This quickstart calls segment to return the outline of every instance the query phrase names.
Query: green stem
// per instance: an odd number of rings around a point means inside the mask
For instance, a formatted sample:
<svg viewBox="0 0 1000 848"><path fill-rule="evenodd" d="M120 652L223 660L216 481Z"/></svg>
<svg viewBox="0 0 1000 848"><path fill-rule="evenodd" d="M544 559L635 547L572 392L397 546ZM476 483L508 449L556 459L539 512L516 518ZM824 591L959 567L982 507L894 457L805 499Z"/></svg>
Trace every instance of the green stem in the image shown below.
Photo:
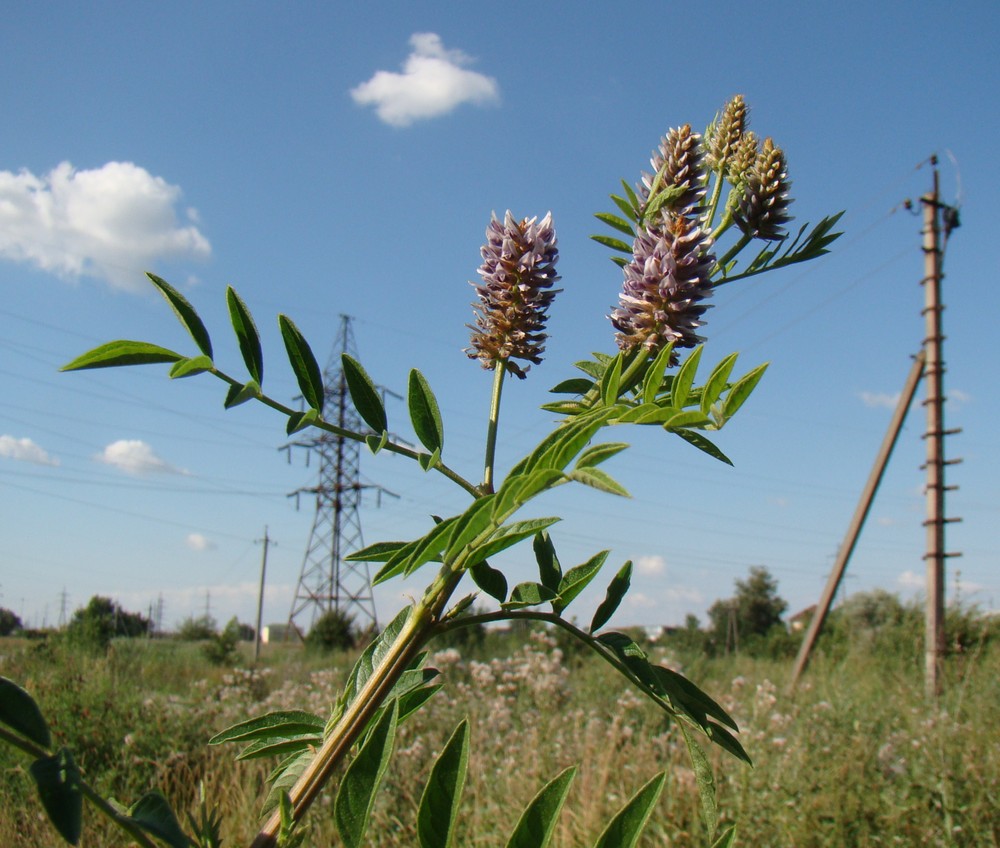
<svg viewBox="0 0 1000 848"><path fill-rule="evenodd" d="M464 573L464 561L460 558L443 565L437 577L413 610L381 661L344 711L299 779L289 792L295 822L299 822L388 696L401 676L433 633L435 625ZM275 812L261 828L250 848L274 848L281 825L280 812Z"/></svg>
<svg viewBox="0 0 1000 848"><path fill-rule="evenodd" d="M725 182L724 175L724 165L716 171L716 181L713 187L711 198L710 197L708 212L705 223L705 229L711 229L714 220L721 195L723 183Z"/></svg>
<svg viewBox="0 0 1000 848"><path fill-rule="evenodd" d="M488 494L493 492L495 455L503 384L507 370L506 359L499 358L495 361L494 370L494 378L486 442L483 483L481 488L482 492Z"/></svg>
<svg viewBox="0 0 1000 848"><path fill-rule="evenodd" d="M741 237L714 266L710 275L710 277L723 268L745 248L753 238L749 235L744 233ZM727 280L721 280L713 285L720 285Z"/></svg>
<svg viewBox="0 0 1000 848"><path fill-rule="evenodd" d="M475 497L481 493L477 487L438 459L433 468ZM359 433L339 427L320 418L311 425L337 436L363 443L366 443L366 434ZM288 417L296 413L297 411L261 393L256 397L258 401ZM382 449L415 460L419 459L419 452L393 442L388 441ZM241 386L244 384L214 367L210 373L232 386Z"/></svg>
<svg viewBox="0 0 1000 848"><path fill-rule="evenodd" d="M143 848L157 848L156 844L139 826L135 824L111 805L81 778L78 785L81 793L92 804ZM0 726L0 740L4 741L36 759L46 758L52 756L50 752L40 746L13 733Z"/></svg>

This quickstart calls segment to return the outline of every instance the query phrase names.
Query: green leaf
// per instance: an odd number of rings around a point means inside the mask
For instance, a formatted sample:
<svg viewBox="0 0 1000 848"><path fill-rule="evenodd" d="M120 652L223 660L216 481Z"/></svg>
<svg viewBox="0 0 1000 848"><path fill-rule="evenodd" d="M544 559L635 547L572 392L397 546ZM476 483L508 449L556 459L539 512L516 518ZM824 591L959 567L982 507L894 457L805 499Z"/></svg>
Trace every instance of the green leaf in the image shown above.
<svg viewBox="0 0 1000 848"><path fill-rule="evenodd" d="M388 561L392 556L408 543L404 542L390 541L388 542L380 542L369 545L364 548L345 557L344 561L384 562Z"/></svg>
<svg viewBox="0 0 1000 848"><path fill-rule="evenodd" d="M439 451L443 448L443 422L437 401L424 375L416 369L412 369L409 374L408 385L408 404L411 421L418 439L430 452Z"/></svg>
<svg viewBox="0 0 1000 848"><path fill-rule="evenodd" d="M689 397L704 346L699 344L684 361L674 379L671 388L671 404L676 410L681 410L688 405Z"/></svg>
<svg viewBox="0 0 1000 848"><path fill-rule="evenodd" d="M765 363L752 370L734 384L727 394L723 404L722 417L724 421L732 417L748 398L759 382L767 368L769 364Z"/></svg>
<svg viewBox="0 0 1000 848"><path fill-rule="evenodd" d="M601 468L576 468L567 474L568 479L581 483L604 492L628 498L632 497L626 489L606 472Z"/></svg>
<svg viewBox="0 0 1000 848"><path fill-rule="evenodd" d="M708 715L738 731L738 726L722 707L687 678L677 672L663 666L655 666L654 671L663 691L672 701L704 727Z"/></svg>
<svg viewBox="0 0 1000 848"><path fill-rule="evenodd" d="M752 766L752 761L740 742L727 730L719 725L709 721L707 725L708 736L713 742L721 747L735 757Z"/></svg>
<svg viewBox="0 0 1000 848"><path fill-rule="evenodd" d="M639 218L639 213L628 200L619 196L613 194L609 196L628 219L634 222L638 222Z"/></svg>
<svg viewBox="0 0 1000 848"><path fill-rule="evenodd" d="M325 397L321 371L310 346L292 320L283 314L279 314L278 319L280 329L290 364L295 375L302 395L308 405L319 412L323 409Z"/></svg>
<svg viewBox="0 0 1000 848"><path fill-rule="evenodd" d="M384 430L380 435L370 434L365 436L365 441L370 450L373 455L377 455L385 446L388 443L389 437L388 431Z"/></svg>
<svg viewBox="0 0 1000 848"><path fill-rule="evenodd" d="M705 426L711 422L703 415L699 408L693 410L674 410L672 415L670 415L660 422L665 429L672 431L684 428Z"/></svg>
<svg viewBox="0 0 1000 848"><path fill-rule="evenodd" d="M469 572L475 584L483 591L501 603L505 601L507 596L507 582L503 573L492 567L484 560L470 567Z"/></svg>
<svg viewBox="0 0 1000 848"><path fill-rule="evenodd" d="M563 771L539 791L522 814L513 833L507 843L506 848L547 848L551 840L562 808L577 770L577 766L571 766Z"/></svg>
<svg viewBox="0 0 1000 848"><path fill-rule="evenodd" d="M185 835L167 799L159 791L150 791L143 795L128 811L128 815L135 824L173 848L189 848L196 844Z"/></svg>
<svg viewBox="0 0 1000 848"><path fill-rule="evenodd" d="M712 844L712 848L735 848L737 831L734 824L724 831L718 839Z"/></svg>
<svg viewBox="0 0 1000 848"><path fill-rule="evenodd" d="M540 581L542 585L557 593L562 577L561 567L554 546L548 533L543 531L535 535L533 542L533 549L539 569Z"/></svg>
<svg viewBox="0 0 1000 848"><path fill-rule="evenodd" d="M63 747L57 754L37 759L29 767L30 773L36 784L41 802L52 823L63 839L72 845L76 845L80 837L82 825L82 807L83 797L80 787L81 776L69 750Z"/></svg>
<svg viewBox="0 0 1000 848"><path fill-rule="evenodd" d="M421 542L407 559L405 574L410 575L421 566L432 561L440 561L448 542L449 537L459 516L454 516L440 522L427 534L422 538Z"/></svg>
<svg viewBox="0 0 1000 848"><path fill-rule="evenodd" d="M553 601L557 598L556 592L538 583L529 581L517 585L511 592L509 601L501 604L501 608L505 610L516 610L539 605Z"/></svg>
<svg viewBox="0 0 1000 848"><path fill-rule="evenodd" d="M311 732L291 734L282 737L276 736L254 740L238 753L234 759L240 761L291 754L307 748L316 748L323 742L323 733Z"/></svg>
<svg viewBox="0 0 1000 848"><path fill-rule="evenodd" d="M236 335L245 366L252 379L258 385L262 383L263 367L263 357L260 337L251 313L242 299L232 286L227 286L226 297L232 326Z"/></svg>
<svg viewBox="0 0 1000 848"><path fill-rule="evenodd" d="M582 452L575 465L576 469L596 467L623 450L630 446L625 443L601 443L603 444L593 445Z"/></svg>
<svg viewBox="0 0 1000 848"><path fill-rule="evenodd" d="M527 538L559 521L559 517L548 517L520 521L501 527L483 544L477 547L470 555L470 559L475 562L487 559Z"/></svg>
<svg viewBox="0 0 1000 848"><path fill-rule="evenodd" d="M240 722L225 729L209 739L208 744L213 745L253 739L276 737L286 737L292 734L315 732L323 733L325 720L308 712L297 710L290 711L276 711Z"/></svg>
<svg viewBox="0 0 1000 848"><path fill-rule="evenodd" d="M666 370L669 366L673 356L674 342L672 341L659 350L656 357L645 373L643 381L642 396L644 403L653 403L661 390Z"/></svg>
<svg viewBox="0 0 1000 848"><path fill-rule="evenodd" d="M418 810L417 827L420 848L449 848L454 834L454 827L467 771L469 755L469 725L467 720L462 720L434 764L423 792Z"/></svg>
<svg viewBox="0 0 1000 848"><path fill-rule="evenodd" d="M594 848L634 848L638 841L647 822L650 817L662 791L666 778L666 772L661 772L643 786L612 820L596 842Z"/></svg>
<svg viewBox="0 0 1000 848"><path fill-rule="evenodd" d="M632 569L632 561L627 561L613 578L607 590L605 598L596 611L590 626L591 634L604 626L617 609L629 588Z"/></svg>
<svg viewBox="0 0 1000 848"><path fill-rule="evenodd" d="M261 389L258 383L253 380L249 380L245 385L231 385L227 393L227 396L224 402L224 408L229 409L261 396Z"/></svg>
<svg viewBox="0 0 1000 848"><path fill-rule="evenodd" d="M29 740L44 748L50 748L51 738L48 726L37 704L28 692L6 677L0 677L0 721Z"/></svg>
<svg viewBox="0 0 1000 848"><path fill-rule="evenodd" d="M202 353L211 358L213 354L212 347L209 335L203 323L190 303L175 289L160 277L147 272L147 276L168 302L182 324L188 331Z"/></svg>
<svg viewBox="0 0 1000 848"><path fill-rule="evenodd" d="M712 406L718 399L727 384L729 377L739 356L734 352L718 363L711 373L703 388L701 399L701 411L708 416Z"/></svg>
<svg viewBox="0 0 1000 848"><path fill-rule="evenodd" d="M604 223L621 232L635 239L635 232L631 224L627 221L615 215L608 213L596 213L594 217L596 217Z"/></svg>
<svg viewBox="0 0 1000 848"><path fill-rule="evenodd" d="M185 358L178 361L170 368L169 377L175 379L191 376L210 371L214 368L214 363L210 357L203 355L197 357Z"/></svg>
<svg viewBox="0 0 1000 848"><path fill-rule="evenodd" d="M559 597L553 601L553 611L557 614L561 615L571 602L576 598L598 573L609 555L609 551L605 550L596 554L584 563L574 567L565 573L560 583L558 593Z"/></svg>
<svg viewBox="0 0 1000 848"><path fill-rule="evenodd" d="M344 352L341 356L342 366L351 398L354 405L362 419L377 435L387 430L387 417L382 397L365 369L354 359Z"/></svg>
<svg viewBox="0 0 1000 848"><path fill-rule="evenodd" d="M697 743L686 726L682 723L677 723L689 752L698 787L703 821L709 833L709 840L713 837L717 826L718 816L714 777L711 766L703 750Z"/></svg>
<svg viewBox="0 0 1000 848"><path fill-rule="evenodd" d="M450 560L456 557L468 544L485 531L491 524L492 518L491 513L492 505L495 495L491 494L478 498L458 517L453 527L444 555L446 560Z"/></svg>
<svg viewBox="0 0 1000 848"><path fill-rule="evenodd" d="M590 238L599 243L614 250L627 254L632 254L632 246L617 238L601 235L591 235Z"/></svg>
<svg viewBox="0 0 1000 848"><path fill-rule="evenodd" d="M622 371L622 354L619 353L612 362L610 367L606 369L602 378L600 386L600 390L602 401L606 407L613 404L617 401L619 394Z"/></svg>
<svg viewBox="0 0 1000 848"><path fill-rule="evenodd" d="M631 186L622 178L621 184L629 203L638 215L641 209L641 205L635 192Z"/></svg>
<svg viewBox="0 0 1000 848"><path fill-rule="evenodd" d="M587 444L600 429L609 421L622 414L619 406L611 406L592 411L581 415L569 422L556 428L557 438L550 448L542 454L540 461L545 467L563 470L568 464Z"/></svg>
<svg viewBox="0 0 1000 848"><path fill-rule="evenodd" d="M565 394L582 395L587 393L594 385L594 381L583 378L571 378L561 382L549 390L550 393L559 394Z"/></svg>
<svg viewBox="0 0 1000 848"><path fill-rule="evenodd" d="M707 438L699 433L690 430L680 429L670 431L672 432L708 455L731 466L733 465L732 461L712 442Z"/></svg>
<svg viewBox="0 0 1000 848"><path fill-rule="evenodd" d="M411 607L407 606L402 608L378 636L362 653L355 665L348 679L341 697L342 706L349 705L370 677L374 670L383 659L395 640L406 624L411 611Z"/></svg>
<svg viewBox="0 0 1000 848"><path fill-rule="evenodd" d="M296 432L306 429L319 421L318 409L311 408L303 412L294 412L289 415L286 425L286 433L290 435Z"/></svg>
<svg viewBox="0 0 1000 848"><path fill-rule="evenodd" d="M440 448L436 448L431 454L420 452L417 457L418 463L422 469L426 472L436 467L440 460L440 456L441 452Z"/></svg>
<svg viewBox="0 0 1000 848"><path fill-rule="evenodd" d="M269 781L273 783L261 809L261 815L269 815L278 805L283 795L287 798L287 792L291 789L314 758L315 752L311 749L305 749L285 758L271 774Z"/></svg>
<svg viewBox="0 0 1000 848"><path fill-rule="evenodd" d="M171 363L184 359L182 355L171 350L150 343L127 340L118 340L103 344L83 354L60 368L60 371L69 371L148 364Z"/></svg>
<svg viewBox="0 0 1000 848"><path fill-rule="evenodd" d="M376 794L382 780L391 755L398 718L398 701L393 700L344 774L336 797L334 813L337 829L347 848L360 848L371 816Z"/></svg>

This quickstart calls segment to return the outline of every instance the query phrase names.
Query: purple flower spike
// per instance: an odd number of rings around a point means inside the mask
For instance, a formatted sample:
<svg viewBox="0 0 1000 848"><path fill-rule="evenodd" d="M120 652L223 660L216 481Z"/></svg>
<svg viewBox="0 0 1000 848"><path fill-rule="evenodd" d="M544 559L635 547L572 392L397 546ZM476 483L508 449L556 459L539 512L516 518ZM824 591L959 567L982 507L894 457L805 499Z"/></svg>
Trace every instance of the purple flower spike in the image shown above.
<svg viewBox="0 0 1000 848"><path fill-rule="evenodd" d="M493 370L499 360L504 360L508 369L522 379L529 367L522 368L511 360L516 359L538 364L544 351L546 312L558 291L551 286L560 278L554 271L558 256L557 241L550 212L540 222L535 218L517 221L508 210L502 223L493 215L486 232L487 241L481 250L483 262L478 272L483 281L474 284L480 301L472 306L477 318L472 326L471 347L465 351L470 358L477 358L486 369Z"/></svg>

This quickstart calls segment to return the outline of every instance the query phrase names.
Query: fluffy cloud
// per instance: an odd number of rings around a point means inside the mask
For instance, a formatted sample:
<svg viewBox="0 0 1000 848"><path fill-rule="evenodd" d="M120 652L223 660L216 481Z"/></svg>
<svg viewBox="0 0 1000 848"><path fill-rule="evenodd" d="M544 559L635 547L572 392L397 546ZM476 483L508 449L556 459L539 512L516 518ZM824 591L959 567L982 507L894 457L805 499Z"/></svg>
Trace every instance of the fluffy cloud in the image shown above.
<svg viewBox="0 0 1000 848"><path fill-rule="evenodd" d="M169 464L157 456L148 444L140 440L119 440L108 445L95 459L118 468L126 473L136 475L143 475L151 473L174 473L185 474L188 473Z"/></svg>
<svg viewBox="0 0 1000 848"><path fill-rule="evenodd" d="M911 570L906 570L897 576L897 584L906 589L911 589L920 590L926 588L926 576L915 572Z"/></svg>
<svg viewBox="0 0 1000 848"><path fill-rule="evenodd" d="M211 252L210 244L194 224L197 215L192 209L185 212L188 222L180 225L175 207L182 196L179 188L129 162L111 162L93 170L77 170L65 161L40 178L25 170L16 173L0 170L0 258L27 263L71 280L86 275L104 280L119 289L138 289L142 284L142 272L164 259L205 259Z"/></svg>
<svg viewBox="0 0 1000 848"><path fill-rule="evenodd" d="M649 576L657 576L663 574L666 568L666 560L660 555L646 555L638 557L635 561L635 567L638 574Z"/></svg>
<svg viewBox="0 0 1000 848"><path fill-rule="evenodd" d="M900 393L891 394L874 392L862 391L859 395L865 406L872 408L887 408L894 409L898 403L900 398Z"/></svg>
<svg viewBox="0 0 1000 848"><path fill-rule="evenodd" d="M481 105L496 101L499 96L499 87L496 80L463 67L472 60L460 50L445 49L439 36L433 33L416 33L409 39L413 49L403 66L403 72L377 71L371 79L359 85L350 92L355 102L361 105L373 105L379 118L387 124L398 127L405 127L417 120L432 118L449 113L464 102Z"/></svg>
<svg viewBox="0 0 1000 848"><path fill-rule="evenodd" d="M29 438L18 438L5 434L0 436L0 456L20 461L30 462L36 464L54 466L59 465L59 460L53 457Z"/></svg>
<svg viewBox="0 0 1000 848"><path fill-rule="evenodd" d="M185 544L191 549L198 552L213 550L217 547L215 543L202 534L196 532L188 535L185 540Z"/></svg>

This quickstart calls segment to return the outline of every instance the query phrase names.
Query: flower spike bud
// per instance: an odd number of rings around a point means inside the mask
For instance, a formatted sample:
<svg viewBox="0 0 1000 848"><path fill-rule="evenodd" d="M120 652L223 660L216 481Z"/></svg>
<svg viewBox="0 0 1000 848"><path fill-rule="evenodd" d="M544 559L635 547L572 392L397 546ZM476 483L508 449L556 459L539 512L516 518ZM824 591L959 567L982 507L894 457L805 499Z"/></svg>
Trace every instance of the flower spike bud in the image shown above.
<svg viewBox="0 0 1000 848"><path fill-rule="evenodd" d="M787 236L783 226L793 218L787 211L792 199L789 194L790 186L783 151L773 143L772 138L767 138L753 166L747 172L743 194L734 213L734 220L745 235L766 240L779 240Z"/></svg>
<svg viewBox="0 0 1000 848"><path fill-rule="evenodd" d="M737 94L725 105L721 117L714 121L706 135L705 145L707 165L713 171L727 167L736 153L748 123L749 109L742 95Z"/></svg>
<svg viewBox="0 0 1000 848"><path fill-rule="evenodd" d="M475 325L468 325L471 330L471 346L465 350L469 358L477 358L486 369L493 370L499 360L505 360L506 368L523 380L528 367L521 368L511 360L516 359L538 364L544 349L547 310L558 291L551 287L560 277L554 272L558 256L557 241L550 212L539 222L536 218L516 220L508 209L502 224L493 214L486 232L486 242L481 250L483 262L478 272L483 281L474 284L480 301L472 306L476 317Z"/></svg>
<svg viewBox="0 0 1000 848"><path fill-rule="evenodd" d="M661 227L650 228L640 233L634 244L633 260L624 267L624 283L618 306L609 317L617 332L616 340L620 349L627 351L641 345L651 352L673 341L676 348L693 347L704 339L695 332L703 323L701 317L710 306L702 302L712 293L710 274L715 263L710 235L692 219L677 214Z"/></svg>
<svg viewBox="0 0 1000 848"><path fill-rule="evenodd" d="M747 130L742 136L727 166L727 177L734 186L745 178L746 174L756 161L759 151L760 143L756 133Z"/></svg>
<svg viewBox="0 0 1000 848"><path fill-rule="evenodd" d="M654 174L643 174L642 183L638 188L644 208L657 203L662 192L662 212L668 217L670 213L687 214L695 213L706 192L706 178L700 134L692 132L690 123L678 128L672 128L662 140L658 149L649 160Z"/></svg>

